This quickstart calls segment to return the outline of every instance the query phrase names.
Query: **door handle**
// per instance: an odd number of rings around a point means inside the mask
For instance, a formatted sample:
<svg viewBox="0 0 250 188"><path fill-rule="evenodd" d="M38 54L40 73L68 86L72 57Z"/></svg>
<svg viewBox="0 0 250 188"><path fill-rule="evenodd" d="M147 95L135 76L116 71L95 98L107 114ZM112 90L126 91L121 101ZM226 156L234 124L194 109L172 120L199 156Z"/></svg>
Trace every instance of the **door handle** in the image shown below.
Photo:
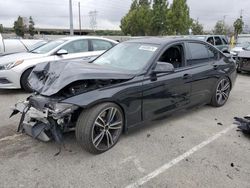
<svg viewBox="0 0 250 188"><path fill-rule="evenodd" d="M86 60L88 60L92 58L90 57L84 57L81 59Z"/></svg>
<svg viewBox="0 0 250 188"><path fill-rule="evenodd" d="M183 77L183 79L188 79L192 78L192 75L190 74L184 74Z"/></svg>

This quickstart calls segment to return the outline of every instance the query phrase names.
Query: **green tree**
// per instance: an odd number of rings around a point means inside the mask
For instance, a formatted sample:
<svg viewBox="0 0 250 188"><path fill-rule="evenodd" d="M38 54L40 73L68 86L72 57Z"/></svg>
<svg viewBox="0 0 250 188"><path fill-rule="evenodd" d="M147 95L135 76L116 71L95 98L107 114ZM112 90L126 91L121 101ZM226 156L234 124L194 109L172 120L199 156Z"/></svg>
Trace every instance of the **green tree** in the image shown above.
<svg viewBox="0 0 250 188"><path fill-rule="evenodd" d="M204 34L203 27L203 25L199 23L199 22L197 19L195 22L194 20L191 26L192 32L194 35L200 35Z"/></svg>
<svg viewBox="0 0 250 188"><path fill-rule="evenodd" d="M217 22L214 28L213 33L219 35L226 35L226 31L227 33L226 28L224 21L220 20L218 21Z"/></svg>
<svg viewBox="0 0 250 188"><path fill-rule="evenodd" d="M239 18L235 21L233 25L234 27L234 33L236 38L238 38L238 36L243 30L244 23L241 15L240 18Z"/></svg>
<svg viewBox="0 0 250 188"><path fill-rule="evenodd" d="M133 0L129 12L122 18L120 27L121 27L122 32L126 35L139 36L137 35L142 36L149 35L150 31L151 15L150 3L146 0L142 0L138 2L137 0Z"/></svg>
<svg viewBox="0 0 250 188"><path fill-rule="evenodd" d="M151 22L151 34L154 35L162 35L166 33L166 30L168 30L168 22L167 18L168 10L168 1L164 0L154 0L153 2L153 6Z"/></svg>
<svg viewBox="0 0 250 188"><path fill-rule="evenodd" d="M178 35L183 34L188 34L188 31L191 26L192 22L191 18L190 20L189 8L186 2L186 0L173 0L173 2L170 7L170 12L169 10L168 18L170 22L170 31L169 29L170 34Z"/></svg>
<svg viewBox="0 0 250 188"><path fill-rule="evenodd" d="M139 0L139 5L142 6L150 6L150 1L146 0Z"/></svg>
<svg viewBox="0 0 250 188"><path fill-rule="evenodd" d="M31 16L29 18L29 22L28 31L31 37L32 36L33 37L35 33L35 27L34 26L35 24Z"/></svg>
<svg viewBox="0 0 250 188"><path fill-rule="evenodd" d="M19 36L24 37L25 29L25 27L23 19L21 16L18 16L18 18L14 23L14 30L17 36Z"/></svg>
<svg viewBox="0 0 250 188"><path fill-rule="evenodd" d="M1 23L0 25L0 33L3 33L4 29L3 25Z"/></svg>

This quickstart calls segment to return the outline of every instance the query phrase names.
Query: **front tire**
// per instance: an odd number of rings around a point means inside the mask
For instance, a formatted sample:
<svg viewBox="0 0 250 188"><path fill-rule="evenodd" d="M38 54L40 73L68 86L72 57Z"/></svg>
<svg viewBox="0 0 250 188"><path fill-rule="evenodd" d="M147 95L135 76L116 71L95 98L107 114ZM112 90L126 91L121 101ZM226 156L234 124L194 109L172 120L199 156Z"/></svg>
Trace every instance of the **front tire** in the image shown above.
<svg viewBox="0 0 250 188"><path fill-rule="evenodd" d="M76 138L81 147L87 151L94 154L99 154L104 152L108 150L114 146L118 141L123 129L124 123L124 118L123 113L120 107L113 103L104 103L95 106L89 109L83 111L78 118L76 125L76 131L75 129Z"/></svg>
<svg viewBox="0 0 250 188"><path fill-rule="evenodd" d="M212 95L211 105L216 107L220 107L224 105L227 101L229 97L231 89L231 84L229 78L225 77L221 77L217 82L216 87L215 86L213 97Z"/></svg>
<svg viewBox="0 0 250 188"><path fill-rule="evenodd" d="M32 70L32 68L28 69L22 74L20 81L22 89L26 90L25 91L30 93L33 92L33 91L28 82L28 78Z"/></svg>

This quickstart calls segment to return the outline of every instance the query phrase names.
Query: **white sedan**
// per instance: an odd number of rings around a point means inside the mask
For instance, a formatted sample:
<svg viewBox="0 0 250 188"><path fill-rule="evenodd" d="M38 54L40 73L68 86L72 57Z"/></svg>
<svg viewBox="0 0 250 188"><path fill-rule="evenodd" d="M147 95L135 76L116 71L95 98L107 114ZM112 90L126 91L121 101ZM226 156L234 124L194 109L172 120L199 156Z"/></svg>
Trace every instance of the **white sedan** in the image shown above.
<svg viewBox="0 0 250 188"><path fill-rule="evenodd" d="M28 78L30 73L35 66L39 63L51 61L67 60L68 59L82 58L84 60L88 61L98 56L118 43L116 41L100 37L80 36L78 37L67 37L52 41L30 52L20 53L13 54L0 57L0 89L11 89L22 88L25 90L30 92L31 90L28 83Z"/></svg>

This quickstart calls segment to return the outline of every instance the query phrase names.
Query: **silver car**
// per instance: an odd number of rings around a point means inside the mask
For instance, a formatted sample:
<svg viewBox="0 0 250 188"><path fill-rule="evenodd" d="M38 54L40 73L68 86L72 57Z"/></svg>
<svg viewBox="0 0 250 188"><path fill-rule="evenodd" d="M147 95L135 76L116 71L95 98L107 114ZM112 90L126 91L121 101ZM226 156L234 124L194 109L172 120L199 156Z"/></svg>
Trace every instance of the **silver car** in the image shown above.
<svg viewBox="0 0 250 188"><path fill-rule="evenodd" d="M89 61L93 59L101 54L118 43L116 41L100 37L82 36L77 37L67 37L59 39L49 42L46 44L29 52L19 53L4 56L0 58L0 88L7 89L22 88L27 91L31 91L31 88L29 87L28 80L29 75L33 68L38 64L43 62L56 61L80 58L85 61Z"/></svg>

